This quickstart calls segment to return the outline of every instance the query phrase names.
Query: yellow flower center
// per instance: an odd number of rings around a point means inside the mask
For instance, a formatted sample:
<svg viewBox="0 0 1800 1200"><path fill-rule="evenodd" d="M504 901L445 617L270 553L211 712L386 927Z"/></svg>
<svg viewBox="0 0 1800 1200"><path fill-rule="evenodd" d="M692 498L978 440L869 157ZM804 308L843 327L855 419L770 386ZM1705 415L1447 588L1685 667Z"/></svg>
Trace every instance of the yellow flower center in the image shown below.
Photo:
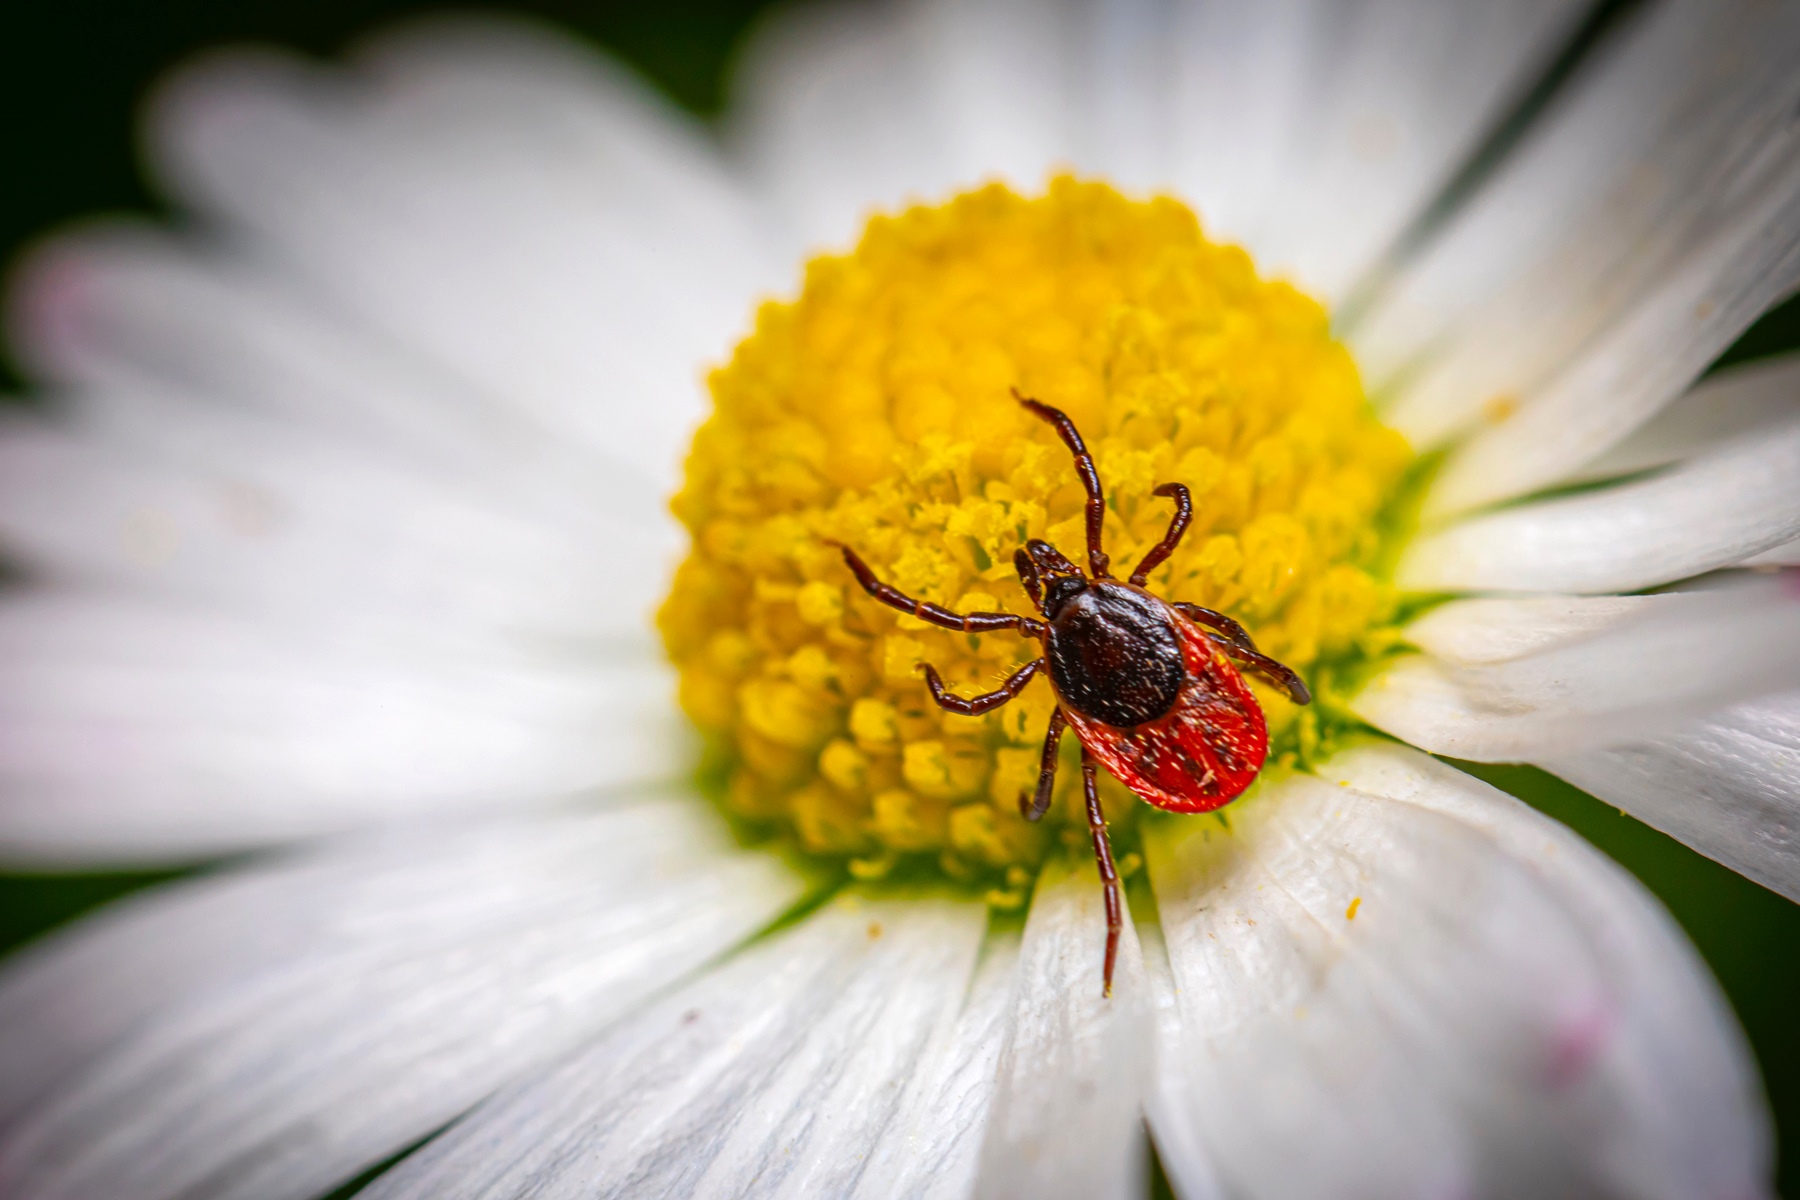
<svg viewBox="0 0 1800 1200"><path fill-rule="evenodd" d="M1207 242L1192 211L1174 199L1129 200L1107 185L1058 178L1035 200L997 185L870 222L853 253L813 259L797 300L763 304L751 334L709 379L716 410L697 435L674 508L694 539L659 619L687 713L713 743L724 802L737 816L788 830L809 853L847 858L856 874L877 875L912 859L991 886L995 901L1016 900L1058 829L1083 830L1067 797L1077 772L1064 770L1051 819L1031 826L1017 812L1020 792L1033 787L1053 694L1045 681L983 718L952 715L933 706L919 670L928 661L960 695L986 691L1039 648L1013 633L971 635L943 630L880 605L858 588L828 538L853 547L883 579L914 596L959 610L1034 611L1014 572L1013 553L1027 538L1043 537L1083 563L1082 488L1054 431L1019 408L1011 389L1066 410L1094 450L1107 498L1106 547L1121 576L1165 533L1172 504L1150 493L1169 480L1192 489L1195 520L1179 550L1149 578L1156 594L1221 610L1244 622L1264 651L1302 672L1321 700L1304 711L1263 687L1276 764L1306 758L1334 728L1333 683L1392 635L1393 599L1382 579L1395 492L1412 458L1403 439L1374 419L1349 353L1331 337L1326 310L1290 285L1260 279L1243 250ZM1134 804L1116 785L1107 794L1109 813L1127 822Z"/></svg>

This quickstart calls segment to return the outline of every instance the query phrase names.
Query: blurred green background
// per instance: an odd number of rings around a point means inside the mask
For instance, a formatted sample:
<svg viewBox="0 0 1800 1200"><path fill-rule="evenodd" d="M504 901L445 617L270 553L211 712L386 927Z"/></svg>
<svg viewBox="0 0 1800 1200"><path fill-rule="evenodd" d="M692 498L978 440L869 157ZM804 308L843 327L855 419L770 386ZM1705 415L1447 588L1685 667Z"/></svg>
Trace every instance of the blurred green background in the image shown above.
<svg viewBox="0 0 1800 1200"><path fill-rule="evenodd" d="M262 39L329 55L358 33L395 18L443 8L439 5L387 0L261 0L257 2L134 3L72 2L11 7L0 44L0 259L10 262L21 245L64 222L107 211L155 211L160 201L145 190L134 146L134 113L146 87L168 67L200 49L223 43ZM1781 1135L1781 1192L1800 1198L1800 1024L1794 1006L1800 991L1800 908L1544 773L1528 768L1458 764L1569 824L1639 876L1664 901L1689 933L1724 986L1757 1053ZM586 35L631 62L681 103L704 115L718 111L730 49L766 4L764 0L664 0L656 4L545 0L489 6L540 16ZM153 873L51 877L0 875L0 953L121 894L167 877ZM1788 301L1748 331L1721 364L1800 347L1800 303ZM0 390L17 398L22 386L9 361L0 363Z"/></svg>

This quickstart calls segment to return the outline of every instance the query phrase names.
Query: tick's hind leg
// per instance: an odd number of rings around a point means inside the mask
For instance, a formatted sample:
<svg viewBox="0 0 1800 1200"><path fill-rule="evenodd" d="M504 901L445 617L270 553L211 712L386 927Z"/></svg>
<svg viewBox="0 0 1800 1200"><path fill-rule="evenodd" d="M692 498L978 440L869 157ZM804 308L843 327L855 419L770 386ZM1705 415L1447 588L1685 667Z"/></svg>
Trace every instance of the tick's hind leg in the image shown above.
<svg viewBox="0 0 1800 1200"><path fill-rule="evenodd" d="M1312 698L1309 688L1295 671L1280 662L1253 650L1247 650L1219 635L1208 633L1208 637L1229 657L1244 669L1260 677L1283 692L1294 704L1305 705L1310 703Z"/></svg>
<svg viewBox="0 0 1800 1200"><path fill-rule="evenodd" d="M1238 664L1281 690L1296 704L1305 705L1311 702L1311 692L1297 672L1260 652L1247 632L1238 622L1216 611L1185 602L1176 602L1171 605L1183 615L1215 632L1207 633L1208 638Z"/></svg>
<svg viewBox="0 0 1800 1200"><path fill-rule="evenodd" d="M1067 722L1061 708L1057 707L1051 714L1042 753L1039 779L1034 796L1020 791L1020 814L1028 821L1035 822L1041 819L1047 810L1051 801L1058 759L1060 739Z"/></svg>
<svg viewBox="0 0 1800 1200"><path fill-rule="evenodd" d="M950 693L944 686L934 667L929 664L924 665L927 684L933 699L941 708L963 715L980 715L999 707L1017 696L1044 665L1044 659L1033 660L1015 672L994 691L965 699Z"/></svg>
<svg viewBox="0 0 1800 1200"><path fill-rule="evenodd" d="M1110 999L1115 964L1122 927L1122 902L1103 809L1098 796L1095 763L1085 746L1082 750L1081 763L1086 808L1092 843L1104 892L1107 932L1103 970L1103 995Z"/></svg>
<svg viewBox="0 0 1800 1200"><path fill-rule="evenodd" d="M1241 624L1226 615L1202 606L1186 602L1172 602L1171 606L1194 622L1214 630L1235 646L1254 653L1258 652L1253 640Z"/></svg>

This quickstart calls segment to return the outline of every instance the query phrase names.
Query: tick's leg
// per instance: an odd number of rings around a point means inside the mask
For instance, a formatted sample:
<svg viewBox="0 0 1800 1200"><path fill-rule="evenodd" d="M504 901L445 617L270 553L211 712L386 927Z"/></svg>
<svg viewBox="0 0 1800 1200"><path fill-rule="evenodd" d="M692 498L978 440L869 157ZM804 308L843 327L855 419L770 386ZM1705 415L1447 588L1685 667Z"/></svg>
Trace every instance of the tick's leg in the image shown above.
<svg viewBox="0 0 1800 1200"><path fill-rule="evenodd" d="M1041 819L1050 805L1057 765L1060 738L1067 723L1060 706L1051 713L1042 753L1040 772L1035 795L1030 797L1022 790L1020 794L1020 813L1027 821L1035 822Z"/></svg>
<svg viewBox="0 0 1800 1200"><path fill-rule="evenodd" d="M1087 494L1086 513L1086 537L1090 574L1096 579L1109 578L1109 560L1102 548L1102 534L1105 506L1101 485L1093 459L1070 418L1060 410L1025 397L1015 388L1011 391L1015 399L1030 412L1054 426L1074 457L1075 468Z"/></svg>
<svg viewBox="0 0 1800 1200"><path fill-rule="evenodd" d="M1252 639L1243 626L1231 618L1214 610L1186 602L1172 602L1171 606L1191 620L1215 630L1233 645L1253 653L1259 653Z"/></svg>
<svg viewBox="0 0 1800 1200"><path fill-rule="evenodd" d="M1171 606L1190 619L1215 631L1206 635L1232 659L1280 689L1296 704L1305 705L1312 701L1310 690L1295 671L1258 651L1248 633L1238 622L1216 611L1186 602L1174 602Z"/></svg>
<svg viewBox="0 0 1800 1200"><path fill-rule="evenodd" d="M1301 705L1310 704L1312 697L1309 689L1297 673L1280 662L1252 650L1248 650L1222 636L1208 633L1208 637L1228 656L1245 668L1280 689L1295 703Z"/></svg>
<svg viewBox="0 0 1800 1200"><path fill-rule="evenodd" d="M1015 551L1014 560L1015 569L1028 596L1037 610L1042 614L1042 589L1037 566L1025 549L1021 548Z"/></svg>
<svg viewBox="0 0 1800 1200"><path fill-rule="evenodd" d="M901 611L945 628L974 633L1004 630L1014 630L1026 637L1042 637L1044 624L1032 618L1003 613L981 612L969 614L959 614L931 603L914 599L876 578L870 568L847 546L831 541L839 548L847 565L866 592L879 601Z"/></svg>
<svg viewBox="0 0 1800 1200"><path fill-rule="evenodd" d="M1110 998L1115 964L1122 925L1122 903L1103 810L1098 795L1094 761L1084 745L1082 750L1081 765L1087 814L1092 842L1104 891L1107 932L1103 972L1103 997Z"/></svg>
<svg viewBox="0 0 1800 1200"><path fill-rule="evenodd" d="M1191 521L1192 509L1190 493L1183 484L1169 483L1160 486L1153 491L1152 495L1174 497L1176 509L1164 538L1147 553L1129 579L1130 584L1142 587L1149 573L1164 562L1179 544Z"/></svg>
<svg viewBox="0 0 1800 1200"><path fill-rule="evenodd" d="M1017 696L1044 665L1042 659L1034 659L1015 672L994 691L966 699L957 696L947 691L934 667L929 664L924 665L927 683L934 701L946 710L963 715L980 715L999 707Z"/></svg>

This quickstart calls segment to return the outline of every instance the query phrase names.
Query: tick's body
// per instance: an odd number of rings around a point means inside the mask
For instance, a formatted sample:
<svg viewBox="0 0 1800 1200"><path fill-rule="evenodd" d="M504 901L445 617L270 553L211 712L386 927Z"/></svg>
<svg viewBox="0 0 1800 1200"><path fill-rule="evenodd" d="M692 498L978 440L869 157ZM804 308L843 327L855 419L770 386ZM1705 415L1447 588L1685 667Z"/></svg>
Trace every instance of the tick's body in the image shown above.
<svg viewBox="0 0 1800 1200"><path fill-rule="evenodd" d="M1070 608L1089 600L1072 624L1074 636L1056 634L1062 620L1053 621L1045 650L1052 680L1068 721L1087 749L1123 783L1147 802L1171 812L1203 812L1218 808L1242 792L1256 776L1268 751L1265 716L1240 674L1189 620L1147 592L1111 580L1094 583ZM1059 672L1059 649L1072 661Z"/></svg>
<svg viewBox="0 0 1800 1200"><path fill-rule="evenodd" d="M1195 605L1165 602L1142 588L1148 573L1174 552L1192 513L1187 490L1180 484L1163 484L1153 494L1175 498L1177 509L1167 534L1124 583L1111 577L1101 543L1104 505L1096 468L1071 420L1054 408L1020 397L1022 406L1056 427L1071 452L1087 493L1086 535L1089 569L1084 573L1047 542L1033 539L1015 554L1015 568L1042 620L1002 613L960 614L908 597L879 580L850 548L842 547L846 562L866 591L884 603L940 626L970 632L1013 630L1043 643L1044 655L1022 667L993 692L965 700L946 691L933 667L924 667L933 700L950 711L977 716L1008 702L1045 667L1060 703L1050 718L1035 796L1020 795L1022 814L1039 820L1050 804L1060 738L1065 726L1073 726L1082 744L1082 770L1089 827L1105 891L1108 931L1104 965L1105 990L1110 991L1122 918L1118 884L1093 774L1096 759L1144 801L1172 812L1202 812L1219 808L1246 789L1265 761L1268 743L1264 715L1234 662L1264 678L1304 705L1311 697L1296 673L1259 653L1245 631L1232 619Z"/></svg>

